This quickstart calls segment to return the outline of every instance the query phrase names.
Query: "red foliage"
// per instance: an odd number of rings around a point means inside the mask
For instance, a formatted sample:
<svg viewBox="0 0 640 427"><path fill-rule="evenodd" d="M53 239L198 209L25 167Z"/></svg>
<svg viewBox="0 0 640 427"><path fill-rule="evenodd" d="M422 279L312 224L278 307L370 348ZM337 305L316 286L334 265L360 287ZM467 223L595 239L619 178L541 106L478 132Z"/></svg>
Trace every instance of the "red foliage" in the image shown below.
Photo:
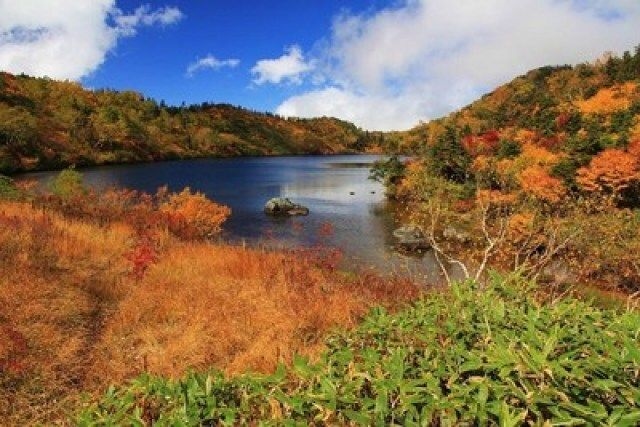
<svg viewBox="0 0 640 427"><path fill-rule="evenodd" d="M478 136L486 143L492 145L496 145L499 140L500 136L498 131L496 130L490 130Z"/></svg>
<svg viewBox="0 0 640 427"><path fill-rule="evenodd" d="M158 260L158 255L153 242L149 239L141 239L133 250L127 255L127 259L132 262L133 266L132 273L137 280L141 279L150 266Z"/></svg>
<svg viewBox="0 0 640 427"><path fill-rule="evenodd" d="M546 137L540 137L538 141L538 145L545 148L549 150L553 150L561 144L561 140L556 134Z"/></svg>
<svg viewBox="0 0 640 427"><path fill-rule="evenodd" d="M463 138L462 143L463 148L472 156L485 155L489 155L495 153L499 144L500 136L499 132L496 130L490 130L476 136L470 135Z"/></svg>

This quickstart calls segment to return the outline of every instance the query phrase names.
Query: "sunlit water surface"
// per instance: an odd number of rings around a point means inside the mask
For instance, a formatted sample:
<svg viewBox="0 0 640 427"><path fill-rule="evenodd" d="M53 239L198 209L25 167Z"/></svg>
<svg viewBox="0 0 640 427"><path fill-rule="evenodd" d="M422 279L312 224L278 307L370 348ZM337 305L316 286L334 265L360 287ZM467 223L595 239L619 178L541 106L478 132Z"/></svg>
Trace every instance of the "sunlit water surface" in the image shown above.
<svg viewBox="0 0 640 427"><path fill-rule="evenodd" d="M98 189L117 186L154 193L159 186L167 185L172 192L187 187L205 193L209 198L232 207L232 215L224 225L223 239L229 242L292 248L320 245L338 248L343 252L342 268L361 269L372 268L383 274L404 274L428 282L436 281L439 275L432 255L429 251L423 256L408 256L395 251L392 232L395 227L392 209L385 199L382 185L368 179L369 167L381 156L369 155L350 155L346 156L295 156L188 160L143 164L94 167L81 170L87 184ZM304 217L273 218L264 214L263 209L266 200L279 196L286 197L309 208L310 214ZM54 176L56 172L39 172L22 176L45 182Z"/></svg>

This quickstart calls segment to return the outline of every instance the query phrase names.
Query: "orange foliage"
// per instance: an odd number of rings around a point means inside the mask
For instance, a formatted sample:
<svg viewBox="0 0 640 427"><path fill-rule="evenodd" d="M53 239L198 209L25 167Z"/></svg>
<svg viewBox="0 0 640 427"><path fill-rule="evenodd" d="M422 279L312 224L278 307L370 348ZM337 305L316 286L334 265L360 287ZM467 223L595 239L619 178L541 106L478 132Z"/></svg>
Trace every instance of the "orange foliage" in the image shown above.
<svg viewBox="0 0 640 427"><path fill-rule="evenodd" d="M609 113L629 108L631 102L631 98L637 88L637 84L633 82L628 82L622 85L615 85L611 87L601 89L593 96L586 100L574 102L582 113Z"/></svg>
<svg viewBox="0 0 640 427"><path fill-rule="evenodd" d="M640 162L640 137L639 139L635 139L629 143L628 147L627 148L627 152L633 156Z"/></svg>
<svg viewBox="0 0 640 427"><path fill-rule="evenodd" d="M169 195L167 200L161 204L160 211L169 217L168 225L171 232L178 236L188 238L203 238L210 237L220 232L222 223L228 218L231 213L231 209L226 206L218 204L210 200L203 194L198 192L194 193L187 187L181 193Z"/></svg>
<svg viewBox="0 0 640 427"><path fill-rule="evenodd" d="M61 215L45 206L34 207L27 203L0 201L0 385L0 402L12 402L8 405L0 404L0 424L14 425L53 424L64 418L70 408L76 406L81 392L97 392L107 384L147 371L176 377L188 369L216 367L229 372L239 372L251 369L267 372L280 361L287 362L294 351L312 355L322 348L323 336L333 327L352 327L373 304L394 308L419 295L419 289L408 281L385 279L366 274L352 278L319 266L327 263L325 253L272 252L178 240L166 234L162 242L148 248L132 224L115 220L100 224Z"/></svg>
<svg viewBox="0 0 640 427"><path fill-rule="evenodd" d="M508 231L509 235L514 242L518 242L524 238L530 233L534 220L534 215L528 211L523 213L517 213L513 215L509 218L508 227Z"/></svg>
<svg viewBox="0 0 640 427"><path fill-rule="evenodd" d="M525 129L518 129L513 139L521 145L523 145L527 143L530 143L537 140L538 137L536 132L531 130Z"/></svg>
<svg viewBox="0 0 640 427"><path fill-rule="evenodd" d="M497 190L478 190L476 193L476 200L481 204L489 204L499 206L505 206L510 205L514 203L516 199L515 195Z"/></svg>
<svg viewBox="0 0 640 427"><path fill-rule="evenodd" d="M471 170L477 173L480 172L488 171L492 166L491 158L487 156L483 155L479 155L479 156L475 158L471 165Z"/></svg>
<svg viewBox="0 0 640 427"><path fill-rule="evenodd" d="M593 158L588 166L578 170L576 179L583 189L589 192L596 192L608 194L619 195L620 192L640 179L640 163L637 156L629 152L617 149L608 149L603 151ZM634 153L637 150L635 142L631 148Z"/></svg>
<svg viewBox="0 0 640 427"><path fill-rule="evenodd" d="M410 160L405 163L406 167L405 171L405 175L396 185L396 195L400 198L412 195L416 188L419 188L424 179L424 173L425 171L423 163L417 160Z"/></svg>
<svg viewBox="0 0 640 427"><path fill-rule="evenodd" d="M496 171L501 175L506 175L510 173L513 170L515 162L513 159L511 159L505 158L507 159L503 159L496 162Z"/></svg>
<svg viewBox="0 0 640 427"><path fill-rule="evenodd" d="M522 152L519 158L523 160L528 165L534 164L541 166L551 166L557 163L558 159L558 156L545 148L528 143L522 146Z"/></svg>
<svg viewBox="0 0 640 427"><path fill-rule="evenodd" d="M536 198L549 203L557 203L563 198L566 193L566 189L560 179L550 176L544 168L538 165L534 165L527 168L521 173L519 181L524 192Z"/></svg>

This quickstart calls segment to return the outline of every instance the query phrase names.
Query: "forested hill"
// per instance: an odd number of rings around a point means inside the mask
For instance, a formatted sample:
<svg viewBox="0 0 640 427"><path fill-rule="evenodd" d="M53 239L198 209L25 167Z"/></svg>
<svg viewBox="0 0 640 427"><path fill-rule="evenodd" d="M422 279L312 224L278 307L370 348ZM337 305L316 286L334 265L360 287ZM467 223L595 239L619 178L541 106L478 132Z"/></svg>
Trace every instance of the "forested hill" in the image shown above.
<svg viewBox="0 0 640 427"><path fill-rule="evenodd" d="M386 182L389 195L406 202L414 220L435 236L450 243L454 235L472 236L474 245L461 245L462 256L480 261L495 249L496 239L501 241L501 248L495 252L494 266L501 269L534 271L552 260L571 269L572 281L635 291L640 289L640 159L640 47L633 54L628 52L620 57L606 56L594 63L574 66L543 67L516 78L459 111L396 135L404 145L418 152L407 165L394 158L376 165L373 176ZM478 251L487 241L489 252Z"/></svg>
<svg viewBox="0 0 640 427"><path fill-rule="evenodd" d="M206 104L183 107L168 107L133 91L87 90L77 83L9 74L0 72L0 173L62 167L70 165L85 165L213 156L261 155L358 152L372 147L374 138L351 123L332 118L304 119L286 119L270 114L258 113L224 104Z"/></svg>
<svg viewBox="0 0 640 427"><path fill-rule="evenodd" d="M633 134L640 134L640 45L633 53L627 52L621 57L605 54L599 60L574 66L547 66L533 70L496 89L464 108L446 117L422 124L409 131L397 133L395 139L401 150L423 150L426 146L435 144L448 126L456 128L460 139L466 138L466 145L485 145L483 149L491 151L501 140L534 143L553 150L580 157L579 162L583 163L592 155L605 148L620 147L624 148ZM472 150L479 148L466 147Z"/></svg>

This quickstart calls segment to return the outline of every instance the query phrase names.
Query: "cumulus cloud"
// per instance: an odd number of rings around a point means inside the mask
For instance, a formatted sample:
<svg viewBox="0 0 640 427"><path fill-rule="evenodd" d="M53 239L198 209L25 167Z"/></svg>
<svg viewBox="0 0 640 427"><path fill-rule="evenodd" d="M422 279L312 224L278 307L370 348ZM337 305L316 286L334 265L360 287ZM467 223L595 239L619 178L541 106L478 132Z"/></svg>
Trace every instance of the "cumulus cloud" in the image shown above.
<svg viewBox="0 0 640 427"><path fill-rule="evenodd" d="M195 73L204 69L210 69L217 70L226 67L233 68L239 65L240 61L234 58L230 59L220 60L213 56L214 55L209 54L203 58L201 58L194 62L189 64L187 68L186 75L189 77L193 76Z"/></svg>
<svg viewBox="0 0 640 427"><path fill-rule="evenodd" d="M335 18L330 35L313 61L324 85L286 100L276 110L279 114L300 116L335 115L349 119L368 129L401 129L415 125L420 120L438 117L464 105L495 86L536 67L551 64L573 64L594 59L605 51L620 52L637 44L640 25L640 2L632 0L487 0L482 2L439 0L408 0L399 5L370 14L342 14Z"/></svg>
<svg viewBox="0 0 640 427"><path fill-rule="evenodd" d="M93 0L89 1L67 0L0 0L0 69L15 73L25 73L38 76L48 76L52 78L77 80L90 73L103 63L108 53L114 48L121 37L134 36L140 26L169 25L179 21L183 16L182 12L174 7L165 7L153 10L148 6L141 6L131 14L126 14L115 6L115 0Z"/></svg>
<svg viewBox="0 0 640 427"><path fill-rule="evenodd" d="M259 60L251 70L251 73L256 76L253 82L259 85L266 83L278 84L284 82L299 84L302 82L302 76L313 69L313 63L305 61L303 54L300 47L295 44L285 49L285 53L277 59L265 59Z"/></svg>

